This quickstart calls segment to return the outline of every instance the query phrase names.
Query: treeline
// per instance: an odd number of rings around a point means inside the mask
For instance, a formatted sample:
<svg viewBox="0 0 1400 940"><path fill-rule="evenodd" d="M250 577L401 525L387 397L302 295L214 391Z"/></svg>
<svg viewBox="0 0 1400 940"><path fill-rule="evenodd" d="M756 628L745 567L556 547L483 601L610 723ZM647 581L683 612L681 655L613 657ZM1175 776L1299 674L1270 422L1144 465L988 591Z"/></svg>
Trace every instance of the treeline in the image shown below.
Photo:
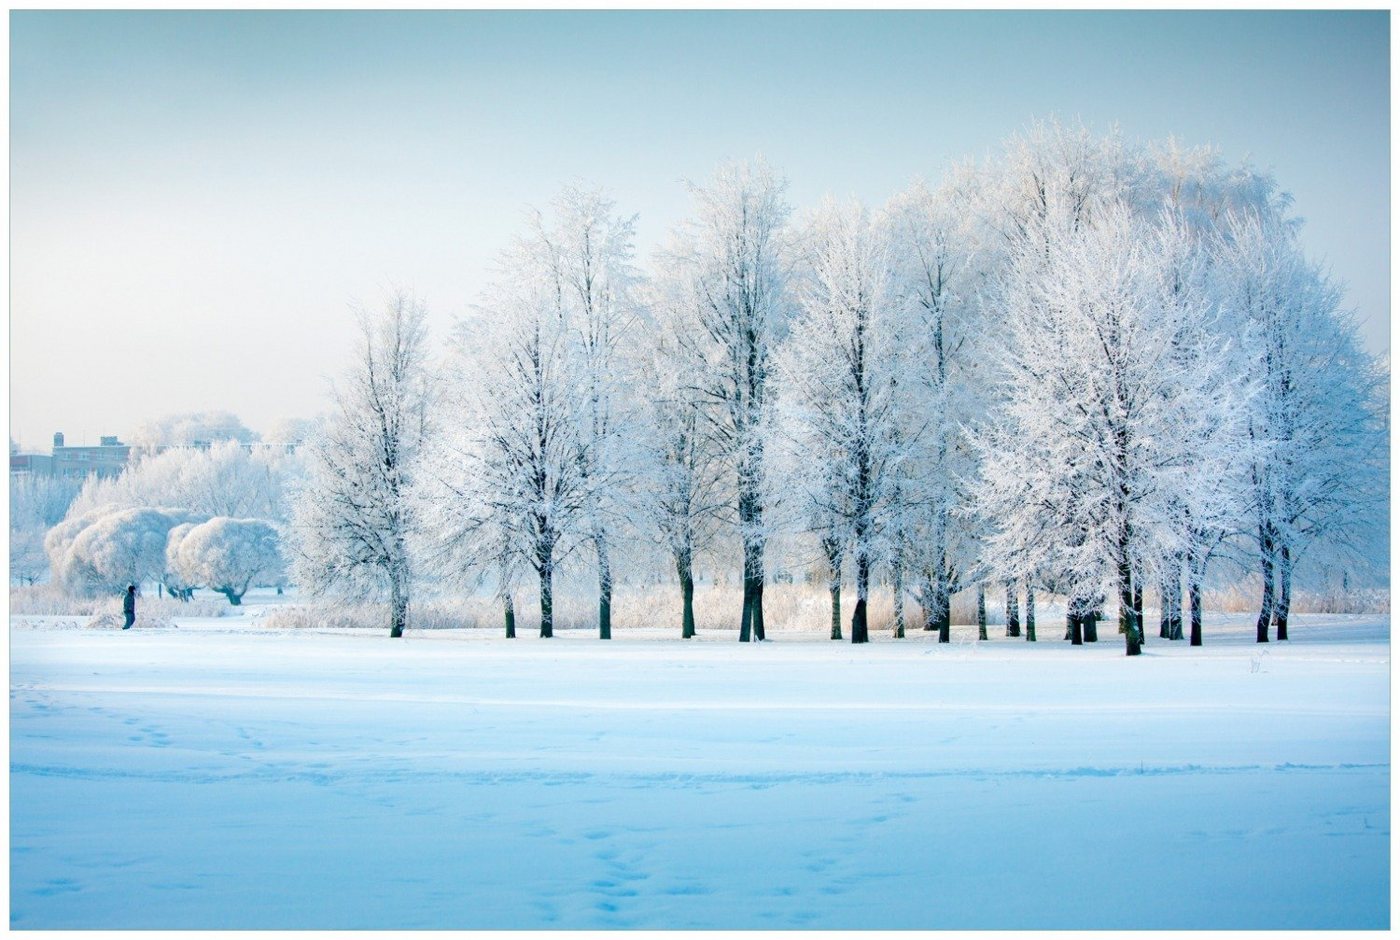
<svg viewBox="0 0 1400 940"><path fill-rule="evenodd" d="M308 589L388 598L393 636L407 628L411 600L425 582L496 592L508 636L515 633L515 596L538 590L541 636L552 635L555 576L567 565L596 573L599 637L610 637L613 587L663 552L679 586L676 613L683 636L693 636L696 566L728 559L743 579L740 640L764 640L763 594L774 544L800 545L827 574L833 638L867 639L869 593L882 585L919 605L923 622L908 625L897 602L895 633L922 626L948 641L952 595L993 585L1006 589L1008 627L1033 629L1036 590L1066 597L1074 643L1114 609L1130 656L1141 650L1143 589L1161 597L1163 635L1201 643L1201 591L1210 565L1221 561L1262 576L1257 639L1286 638L1294 580L1384 564L1387 502L1385 364L1363 352L1340 286L1303 254L1287 197L1268 174L1172 143L1142 146L1051 122L1012 138L995 159L952 167L937 186L915 184L879 209L833 200L800 215L787 203L785 181L761 160L727 166L691 189L693 212L639 268L632 217L599 191L568 187L501 254L498 277L441 348L430 346L423 305L407 292L362 317L358 356L336 389L333 413L304 449L304 476L292 489L288 539L294 580ZM842 591L854 589L849 624L841 613Z"/></svg>

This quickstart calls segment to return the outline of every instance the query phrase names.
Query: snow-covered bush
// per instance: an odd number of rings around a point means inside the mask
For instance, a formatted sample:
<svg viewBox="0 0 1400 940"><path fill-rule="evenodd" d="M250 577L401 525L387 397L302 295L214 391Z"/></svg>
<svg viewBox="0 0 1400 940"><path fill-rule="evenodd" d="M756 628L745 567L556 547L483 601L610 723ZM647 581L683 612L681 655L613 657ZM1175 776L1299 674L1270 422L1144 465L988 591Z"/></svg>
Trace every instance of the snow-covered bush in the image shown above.
<svg viewBox="0 0 1400 940"><path fill-rule="evenodd" d="M171 574L184 587L204 586L223 594L234 607L240 604L243 595L251 585L279 581L284 567L278 533L274 526L264 520L217 517L190 527L178 526L170 531L167 546L167 557Z"/></svg>
<svg viewBox="0 0 1400 940"><path fill-rule="evenodd" d="M59 581L71 592L83 595L119 591L129 583L139 584L146 580L159 581L165 574L167 541L171 528L200 517L183 509L140 508L122 510L102 516L79 532L60 562Z"/></svg>
<svg viewBox="0 0 1400 940"><path fill-rule="evenodd" d="M55 583L63 583L63 572L71 547L81 533L100 519L119 510L118 506L107 504L78 512L78 507L73 507L67 518L51 527L44 537L43 545L50 567L52 577Z"/></svg>
<svg viewBox="0 0 1400 940"><path fill-rule="evenodd" d="M195 580L188 580L182 572L179 560L179 549L186 535L196 527L197 523L185 522L172 528L167 537L165 557L165 572L163 579L166 588L175 599L187 601L191 599L195 589L201 585Z"/></svg>

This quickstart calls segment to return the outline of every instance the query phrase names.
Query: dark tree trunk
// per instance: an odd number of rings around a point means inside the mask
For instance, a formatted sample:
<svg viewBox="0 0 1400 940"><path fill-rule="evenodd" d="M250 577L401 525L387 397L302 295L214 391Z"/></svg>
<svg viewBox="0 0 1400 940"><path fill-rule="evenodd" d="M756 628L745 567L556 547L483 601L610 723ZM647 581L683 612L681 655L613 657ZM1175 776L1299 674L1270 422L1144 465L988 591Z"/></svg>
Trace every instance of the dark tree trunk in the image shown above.
<svg viewBox="0 0 1400 940"><path fill-rule="evenodd" d="M219 588L215 590L224 595L232 606L241 606L241 598L244 592L229 588Z"/></svg>
<svg viewBox="0 0 1400 940"><path fill-rule="evenodd" d="M852 644L868 642L867 607L865 600L858 598L853 612L852 633Z"/></svg>
<svg viewBox="0 0 1400 940"><path fill-rule="evenodd" d="M1006 623L1006 636L1011 637L1020 637L1020 630L1018 604L1015 581L1008 580L1005 585L1006 597L1005 603Z"/></svg>
<svg viewBox="0 0 1400 940"><path fill-rule="evenodd" d="M951 613L951 594L948 573L941 563L935 580L934 591L934 597L937 608L936 619L937 628L939 633L938 643L950 643Z"/></svg>
<svg viewBox="0 0 1400 940"><path fill-rule="evenodd" d="M1145 645L1145 638L1143 596L1143 590L1140 574L1133 574L1133 608L1139 631L1139 643Z"/></svg>
<svg viewBox="0 0 1400 940"><path fill-rule="evenodd" d="M1083 619L1082 627L1085 643L1098 642L1097 628L1104 615L1102 608L1102 598L1097 605L1089 608Z"/></svg>
<svg viewBox="0 0 1400 940"><path fill-rule="evenodd" d="M764 626L764 616L762 603L764 588L764 581L761 573L756 581L754 593L753 627L755 640L766 641Z"/></svg>
<svg viewBox="0 0 1400 940"><path fill-rule="evenodd" d="M540 603L541 609L540 638L552 638L553 634L552 574L552 565L546 567L540 574Z"/></svg>
<svg viewBox="0 0 1400 940"><path fill-rule="evenodd" d="M391 592L390 605L391 625L390 638L401 638L405 629L407 618L406 614L409 601L409 592L398 576L391 576Z"/></svg>
<svg viewBox="0 0 1400 940"><path fill-rule="evenodd" d="M1026 615L1025 619L1026 631L1026 638L1028 642L1036 642L1035 595L1034 583L1028 579L1026 583Z"/></svg>
<svg viewBox="0 0 1400 940"><path fill-rule="evenodd" d="M905 638L906 630L906 625L904 607L904 571L902 562L897 559L892 568L892 572L894 600L894 630L893 634L895 638Z"/></svg>
<svg viewBox="0 0 1400 940"><path fill-rule="evenodd" d="M1159 639L1170 639L1171 629L1170 601L1168 585L1165 579L1159 582Z"/></svg>
<svg viewBox="0 0 1400 940"><path fill-rule="evenodd" d="M987 640L986 621L985 594L984 584L979 583L977 587L977 614L978 636L978 640Z"/></svg>
<svg viewBox="0 0 1400 940"><path fill-rule="evenodd" d="M858 549L856 554L857 600L853 614L852 627L852 644L868 642L867 605L869 578L869 562L863 550Z"/></svg>
<svg viewBox="0 0 1400 940"><path fill-rule="evenodd" d="M840 603L841 583L839 576L830 579L828 585L831 607L831 621L830 640L842 640Z"/></svg>
<svg viewBox="0 0 1400 940"><path fill-rule="evenodd" d="M688 552L677 557L677 570L681 588L682 598L682 639L689 639L695 637L695 627L693 605L694 584L691 560Z"/></svg>
<svg viewBox="0 0 1400 940"><path fill-rule="evenodd" d="M740 641L744 642L765 640L762 605L763 581L761 555L757 561L756 576L746 575L744 590L744 608L741 622Z"/></svg>
<svg viewBox="0 0 1400 940"><path fill-rule="evenodd" d="M1204 565L1197 562L1194 557L1188 557L1189 596L1190 612L1190 638L1189 642L1191 646L1202 646L1202 615L1201 592Z"/></svg>
<svg viewBox="0 0 1400 940"><path fill-rule="evenodd" d="M513 594L508 592L503 596L505 627L505 634L506 638L516 638L515 623L515 614L513 598Z"/></svg>
<svg viewBox="0 0 1400 940"><path fill-rule="evenodd" d="M836 539L823 537L822 546L827 562L827 578L831 607L831 621L830 640L842 640L840 601L842 582L842 552L840 543Z"/></svg>
<svg viewBox="0 0 1400 940"><path fill-rule="evenodd" d="M740 642L749 642L751 638L753 609L752 586L751 580L746 574L743 580L743 596L740 634L739 638Z"/></svg>
<svg viewBox="0 0 1400 940"><path fill-rule="evenodd" d="M593 537L599 565L599 638L604 640L611 639L611 613L612 581L609 557L605 538L600 534Z"/></svg>
<svg viewBox="0 0 1400 940"><path fill-rule="evenodd" d="M1269 627L1274 615L1275 598L1274 591L1274 541L1272 532L1268 526L1263 526L1261 531L1260 546L1260 562L1263 581L1263 590L1260 610L1256 624L1256 639L1259 644L1269 642Z"/></svg>
<svg viewBox="0 0 1400 940"><path fill-rule="evenodd" d="M1276 629L1276 639L1280 641L1288 640L1287 628L1291 602L1291 581L1292 567L1290 547L1286 540L1281 539L1279 546L1279 577L1280 595L1274 614Z"/></svg>
<svg viewBox="0 0 1400 940"><path fill-rule="evenodd" d="M762 601L764 574L763 544L760 538L751 538L746 534L743 546L744 562L744 605L741 617L740 642L748 642L752 640L761 641L765 639L763 620ZM753 485L746 482L746 474L741 470L739 484L740 489L739 508L741 531L748 533L758 530L762 523L762 514L757 493L750 491Z"/></svg>
<svg viewBox="0 0 1400 940"><path fill-rule="evenodd" d="M1126 655L1132 656L1141 654L1141 631L1138 610L1134 603L1134 592L1132 580L1131 568L1126 559L1126 540L1120 539L1120 560L1118 566L1118 594L1120 627L1125 637Z"/></svg>
<svg viewBox="0 0 1400 940"><path fill-rule="evenodd" d="M1174 562L1168 585L1170 599L1171 615L1169 629L1171 640L1184 640L1183 621L1182 558L1178 555Z"/></svg>

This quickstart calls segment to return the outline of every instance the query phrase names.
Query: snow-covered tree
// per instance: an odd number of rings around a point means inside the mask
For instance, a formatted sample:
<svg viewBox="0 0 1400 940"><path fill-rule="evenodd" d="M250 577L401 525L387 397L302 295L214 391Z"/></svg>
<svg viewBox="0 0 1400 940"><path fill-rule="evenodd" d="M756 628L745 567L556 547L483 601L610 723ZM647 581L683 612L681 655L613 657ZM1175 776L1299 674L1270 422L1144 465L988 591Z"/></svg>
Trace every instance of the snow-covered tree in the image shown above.
<svg viewBox="0 0 1400 940"><path fill-rule="evenodd" d="M232 440L205 446L174 446L158 452L138 455L117 478L89 477L73 505L80 511L103 505L118 505L131 508L167 505L181 506L210 516L253 517L284 521L288 518L287 491L290 482L300 476L300 456L281 447L243 444Z"/></svg>
<svg viewBox="0 0 1400 940"><path fill-rule="evenodd" d="M426 359L426 308L409 294L400 291L376 314L360 312L360 337L355 361L335 393L335 409L317 439L307 446L307 475L297 492L291 528L293 565L298 583L317 593L341 589L362 596L389 596L391 637L403 636L414 578L408 543L415 522L407 494L415 459L428 432L430 388Z"/></svg>
<svg viewBox="0 0 1400 940"><path fill-rule="evenodd" d="M1219 403L1228 362L1199 357L1189 364L1176 354L1183 334L1205 315L1205 299L1174 294L1174 267L1163 264L1157 231L1121 200L1101 204L1092 217L1083 217L1051 188L1044 220L1027 225L999 282L999 300L1008 315L1002 406L991 418L983 439L981 514L997 521L987 557L1002 578L1021 579L1043 569L1054 572L1074 603L1083 604L1106 588L1116 593L1128 655L1140 653L1142 632L1134 601L1134 576L1150 575L1186 547L1178 512L1187 495L1191 467L1222 445L1216 438L1189 434Z"/></svg>
<svg viewBox="0 0 1400 940"><path fill-rule="evenodd" d="M81 483L74 478L30 473L10 475L10 573L12 579L32 584L43 576L48 566L48 559L44 550L44 541L49 529L63 520L79 491Z"/></svg>
<svg viewBox="0 0 1400 940"><path fill-rule="evenodd" d="M515 595L524 569L528 567L522 507L516 488L527 483L521 469L495 442L489 429L499 373L481 370L497 368L496 330L486 326L500 321L481 321L460 325L443 365L438 434L425 441L411 497L420 508L417 551L424 572L453 589L472 591L489 583L504 608L506 638L515 638ZM508 408L498 417L509 420Z"/></svg>
<svg viewBox="0 0 1400 940"><path fill-rule="evenodd" d="M969 442L964 428L984 414L989 383L981 286L992 258L978 195L987 183L971 167L959 167L935 190L919 183L894 198L884 216L891 240L896 288L911 320L910 335L918 338L923 368L912 378L921 403L918 440L912 441L899 486L908 510L899 517L893 549L918 573L920 603L925 613L925 629L938 629L940 642L950 641L951 596L969 585L978 573L980 538L967 513L971 498L963 482L975 474L976 452Z"/></svg>
<svg viewBox="0 0 1400 940"><path fill-rule="evenodd" d="M555 575L560 564L591 536L588 511L593 504L585 462L586 444L579 427L580 401L586 401L586 378L577 366L570 323L561 310L558 284L528 238L502 257L501 277L489 288L476 316L462 325L454 366L457 406L445 420L444 438L434 444L433 477L444 494L439 544L459 543L452 551L465 560L493 561L504 584L509 586L521 558L538 576L542 637L552 637Z"/></svg>
<svg viewBox="0 0 1400 940"><path fill-rule="evenodd" d="M684 286L684 301L690 317L675 337L706 363L702 391L714 408L714 418L707 430L729 465L734 480L735 520L743 551L743 603L739 640L764 639L763 590L765 579L764 549L769 537L765 453L770 431L769 381L772 370L771 356L789 311L785 226L790 210L784 199L786 184L762 160L723 166L707 186L691 185L696 213L677 232L662 261L670 276Z"/></svg>
<svg viewBox="0 0 1400 940"><path fill-rule="evenodd" d="M250 586L266 581L279 579L283 565L278 532L274 526L265 520L217 517L186 529L172 530L167 540L167 555L173 555L172 572L187 586L202 585L225 595L231 605L237 606Z"/></svg>
<svg viewBox="0 0 1400 940"><path fill-rule="evenodd" d="M167 447L185 447L227 441L233 441L246 444L260 440L256 432L247 428L237 416L226 410L172 414L143 424L131 438L132 447L150 452Z"/></svg>
<svg viewBox="0 0 1400 940"><path fill-rule="evenodd" d="M318 425L317 419L286 418L278 420L261 435L261 440L270 446L281 445L285 447L293 447L298 446L314 438Z"/></svg>
<svg viewBox="0 0 1400 940"><path fill-rule="evenodd" d="M915 366L923 363L918 323L908 321L893 285L888 242L862 206L827 203L804 234L798 308L778 360L781 423L792 453L793 477L834 576L840 576L840 547L848 547L853 560L857 598L852 618L851 642L868 642L867 610L872 567L888 557L890 529L907 508L900 499L903 464L912 443ZM833 605L839 604L839 580L833 580Z"/></svg>
<svg viewBox="0 0 1400 940"><path fill-rule="evenodd" d="M565 327L572 370L577 372L578 394L574 418L580 451L580 483L585 500L582 524L599 568L599 638L610 639L613 580L612 552L619 527L627 517L626 494L637 454L631 434L634 397L625 354L639 315L634 293L637 275L632 266L635 217L618 216L614 202L600 191L567 187L554 202L550 218L537 213L523 247L538 266L526 276L541 276L555 301L555 315Z"/></svg>
<svg viewBox="0 0 1400 940"><path fill-rule="evenodd" d="M687 316L684 308L671 293L674 283L662 280L652 304L660 327L654 332L650 358L641 363L641 385L647 392L640 433L643 444L640 471L643 513L655 536L668 550L675 566L681 594L681 636L686 639L695 636L694 589L696 559L714 543L724 496L722 476L726 467L708 432L714 405L703 393L703 362L697 359L692 348L676 342L676 320Z"/></svg>
<svg viewBox="0 0 1400 940"><path fill-rule="evenodd" d="M1353 318L1341 309L1341 290L1316 266L1306 261L1296 241L1296 226L1275 213L1231 213L1216 242L1218 283L1223 301L1240 330L1252 329L1259 345L1253 376L1258 388L1247 420L1254 456L1247 499L1256 519L1254 530L1263 590L1256 639L1266 643L1273 622L1279 640L1286 640L1293 576L1302 554L1310 549L1346 551L1384 509L1384 407L1379 391L1383 369L1361 350Z"/></svg>

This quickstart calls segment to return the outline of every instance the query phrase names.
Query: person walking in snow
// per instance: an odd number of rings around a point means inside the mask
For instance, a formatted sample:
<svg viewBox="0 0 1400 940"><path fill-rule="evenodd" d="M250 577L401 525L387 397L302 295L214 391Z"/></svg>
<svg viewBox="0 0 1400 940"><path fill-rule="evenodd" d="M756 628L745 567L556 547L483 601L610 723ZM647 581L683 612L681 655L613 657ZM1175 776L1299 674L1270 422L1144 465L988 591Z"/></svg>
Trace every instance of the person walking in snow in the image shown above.
<svg viewBox="0 0 1400 940"><path fill-rule="evenodd" d="M124 630L130 629L135 620L136 588L134 584L129 584L123 599L123 604L124 624L122 628Z"/></svg>

